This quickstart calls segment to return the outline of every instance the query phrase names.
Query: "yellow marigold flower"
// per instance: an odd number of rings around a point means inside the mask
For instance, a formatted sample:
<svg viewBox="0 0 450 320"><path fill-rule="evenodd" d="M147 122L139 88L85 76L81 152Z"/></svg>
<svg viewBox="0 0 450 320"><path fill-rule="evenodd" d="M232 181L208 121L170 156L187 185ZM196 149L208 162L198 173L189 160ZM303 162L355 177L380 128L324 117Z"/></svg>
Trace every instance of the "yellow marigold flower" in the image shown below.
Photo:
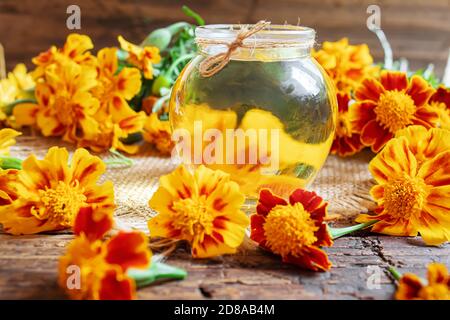
<svg viewBox="0 0 450 320"><path fill-rule="evenodd" d="M420 278L414 274L410 273L406 273L400 278L397 291L394 297L398 300L450 300L450 277L447 269L445 265L437 263L433 263L428 266L428 275L427 273L428 283L426 283Z"/></svg>
<svg viewBox="0 0 450 320"><path fill-rule="evenodd" d="M72 299L114 300L129 300L135 298L135 281L126 275L129 268L147 268L150 263L151 253L148 247L147 237L141 232L121 232L106 241L101 240L105 233L113 226L112 216L96 216L92 207L82 207L76 217L74 228L74 232L77 237L69 244L66 254L59 259L59 284ZM77 266L80 270L79 288L74 287L69 278L70 274L68 271L70 266Z"/></svg>
<svg viewBox="0 0 450 320"><path fill-rule="evenodd" d="M169 121L161 121L156 113L153 113L148 116L144 125L143 132L143 138L148 142L154 144L156 148L161 154L166 155L170 155L174 147L174 143L171 139L171 130Z"/></svg>
<svg viewBox="0 0 450 320"><path fill-rule="evenodd" d="M101 185L97 184L98 179L105 171L106 167L100 158L91 155L84 149L77 149L74 154L70 165L68 165L69 154L65 148L51 147L43 160L37 160L33 154L22 162L22 170L18 173L16 182L12 182L11 186L17 190L17 198L12 203L0 208L0 222L6 232L13 234L30 234L53 230L68 228L73 226L74 219L80 208L89 205L98 214L112 215L114 207L113 183L109 181Z"/></svg>
<svg viewBox="0 0 450 320"><path fill-rule="evenodd" d="M99 123L99 133L90 139L82 138L78 140L78 147L87 147L96 152L102 152L111 149L123 151L129 154L133 154L137 153L139 149L139 145L133 144L126 144L122 141L133 133L141 132L146 118L145 113L141 112L138 113L134 112L131 116L124 118L117 123L114 123L111 116L104 119Z"/></svg>
<svg viewBox="0 0 450 320"><path fill-rule="evenodd" d="M358 45L350 45L347 38L344 38L336 42L324 42L321 49L313 52L313 56L325 70L334 82L338 90L348 91L350 90L354 90L365 77L378 75L379 67L373 65L373 60L368 47L366 44Z"/></svg>
<svg viewBox="0 0 450 320"><path fill-rule="evenodd" d="M61 49L53 46L46 51L41 53L31 61L37 66L33 73L34 78L41 78L45 73L45 71L48 66L57 62L64 64L68 59L78 64L94 65L95 57L93 57L89 51L93 48L93 44L91 40L88 36L74 33L68 36L65 43Z"/></svg>
<svg viewBox="0 0 450 320"><path fill-rule="evenodd" d="M76 142L80 137L89 138L95 136L98 132L98 124L94 117L99 108L99 101L89 91L97 85L97 73L94 67L82 66L71 61L67 61L64 65L54 64L46 68L45 75L45 81L38 83L36 87L36 94L37 104L33 104L27 103L16 106L13 111L14 116L18 125L31 125L36 124L44 136L63 136L64 140L71 142Z"/></svg>
<svg viewBox="0 0 450 320"><path fill-rule="evenodd" d="M439 115L439 121L438 126L444 129L450 130L450 89L445 87L441 85L432 95L429 100L429 104L432 109Z"/></svg>
<svg viewBox="0 0 450 320"><path fill-rule="evenodd" d="M94 91L95 96L99 99L101 106L100 110L105 116L112 115L113 122L118 122L123 119L136 114L135 110L132 110L127 101L133 98L139 91L141 87L141 76L138 69L125 67L118 73L117 48L104 48L98 52L97 58L99 74L99 84Z"/></svg>
<svg viewBox="0 0 450 320"><path fill-rule="evenodd" d="M411 125L421 125L427 128L435 127L438 120L438 115L427 104L429 99L433 93L433 88L422 78L418 76L414 76L409 80L404 72L387 71L382 71L379 79L375 78L366 78L362 83L355 93L356 103L354 103L350 109L350 115L353 127L361 136L361 141L365 146L370 146L373 152L377 152L395 135L397 131Z"/></svg>
<svg viewBox="0 0 450 320"><path fill-rule="evenodd" d="M19 132L9 128L5 128L0 130L0 155L8 155L10 147L16 143L15 138L16 137L22 134Z"/></svg>
<svg viewBox="0 0 450 320"><path fill-rule="evenodd" d="M449 136L435 130L423 135L422 129L416 127L400 133L400 137L390 140L385 147L369 164L369 169L377 184L369 191L378 205L374 214L362 214L357 217L356 221L360 222L377 221L372 227L372 231L397 236L417 236L419 233L426 243L432 245L437 245L450 240L450 152L448 148ZM430 142L430 147L423 144ZM423 142L417 139L426 139Z"/></svg>
<svg viewBox="0 0 450 320"><path fill-rule="evenodd" d="M235 253L244 238L246 228L249 224L249 219L240 209L245 199L244 195L240 192L239 187L235 182L230 181L229 175L219 170L214 171L203 166L199 166L192 175L183 164L171 173L160 178L160 186L149 202L150 207L159 213L148 221L148 226L152 237L161 237L188 241L191 245L193 257L198 258L211 257L226 254Z"/></svg>
<svg viewBox="0 0 450 320"><path fill-rule="evenodd" d="M153 79L153 64L157 64L161 61L161 57L158 48L150 46L142 47L133 44L127 41L121 36L119 36L118 40L122 49L128 52L129 56L128 59L130 63L142 70L145 78L149 79Z"/></svg>
<svg viewBox="0 0 450 320"><path fill-rule="evenodd" d="M415 126L411 126L397 132L396 135L397 138L403 136L407 139L409 149L414 155L419 166L426 160L430 160L442 152L450 150L450 131L438 128L432 128L427 130L425 127L416 125Z"/></svg>
<svg viewBox="0 0 450 320"><path fill-rule="evenodd" d="M13 83L21 94L19 94L17 98L24 98L28 96L22 92L32 89L35 85L33 78L30 73L27 73L27 69L25 65L23 64L18 64L13 70L12 72L8 73L8 79Z"/></svg>

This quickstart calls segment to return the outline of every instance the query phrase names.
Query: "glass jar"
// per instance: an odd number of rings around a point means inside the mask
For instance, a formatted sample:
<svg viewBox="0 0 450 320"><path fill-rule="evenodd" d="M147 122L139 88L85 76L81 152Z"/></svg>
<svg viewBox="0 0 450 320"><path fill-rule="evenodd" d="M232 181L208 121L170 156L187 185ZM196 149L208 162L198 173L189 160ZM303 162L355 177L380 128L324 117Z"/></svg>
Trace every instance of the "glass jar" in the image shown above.
<svg viewBox="0 0 450 320"><path fill-rule="evenodd" d="M315 38L315 30L305 27L281 25L270 25L242 41L231 53L229 61L225 61L223 68L213 75L203 76L199 67L205 59L227 51L244 27L237 25L208 25L196 28L196 40L198 47L198 54L184 69L174 85L170 102L170 112L169 116L178 155L185 164L192 166L203 164L208 167L225 171L238 183L248 199L256 199L261 188L269 188L278 195L287 196L293 189L306 186L311 183L325 161L330 149L334 135L337 104L333 85L324 71L310 54Z"/></svg>

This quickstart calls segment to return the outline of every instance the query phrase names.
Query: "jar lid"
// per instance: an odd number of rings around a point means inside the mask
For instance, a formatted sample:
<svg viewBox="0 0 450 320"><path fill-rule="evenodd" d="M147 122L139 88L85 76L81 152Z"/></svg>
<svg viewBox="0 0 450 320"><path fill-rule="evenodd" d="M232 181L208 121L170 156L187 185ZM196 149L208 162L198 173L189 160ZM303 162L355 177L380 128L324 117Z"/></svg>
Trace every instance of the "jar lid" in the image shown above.
<svg viewBox="0 0 450 320"><path fill-rule="evenodd" d="M263 29L254 34L243 41L243 46L250 47L287 46L298 46L311 47L314 45L315 37L315 30L308 27L288 25L268 25ZM212 24L210 25L200 26L195 29L196 42L199 44L228 44L233 42L241 31L245 29L250 29L254 25L227 24Z"/></svg>

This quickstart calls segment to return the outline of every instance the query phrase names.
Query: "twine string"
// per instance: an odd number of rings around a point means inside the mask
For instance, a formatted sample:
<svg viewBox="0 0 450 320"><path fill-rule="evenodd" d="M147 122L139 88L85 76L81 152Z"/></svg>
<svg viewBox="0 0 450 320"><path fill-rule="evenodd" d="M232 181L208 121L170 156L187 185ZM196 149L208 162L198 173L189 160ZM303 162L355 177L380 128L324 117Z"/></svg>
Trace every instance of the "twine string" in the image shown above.
<svg viewBox="0 0 450 320"><path fill-rule="evenodd" d="M210 56L201 62L199 66L199 70L200 74L204 77L210 77L216 74L226 66L230 60L233 53L239 48L244 46L244 40L250 37L270 25L270 22L262 20L257 23L251 28L243 27L237 35L235 40L229 44L227 44L228 48L227 52L220 53L216 55Z"/></svg>

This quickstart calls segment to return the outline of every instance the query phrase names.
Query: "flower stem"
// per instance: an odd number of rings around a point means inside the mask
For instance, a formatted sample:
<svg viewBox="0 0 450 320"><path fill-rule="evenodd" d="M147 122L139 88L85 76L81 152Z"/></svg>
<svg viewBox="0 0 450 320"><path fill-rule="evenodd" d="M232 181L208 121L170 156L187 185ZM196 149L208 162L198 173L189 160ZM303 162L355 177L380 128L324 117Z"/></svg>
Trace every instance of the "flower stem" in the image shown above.
<svg viewBox="0 0 450 320"><path fill-rule="evenodd" d="M371 226L377 222L379 222L377 220L373 220L365 223L361 223L356 225L342 228L336 228L328 227L333 239L335 239L343 236L356 231L364 229Z"/></svg>
<svg viewBox="0 0 450 320"><path fill-rule="evenodd" d="M398 272L394 267L390 266L387 268L388 270L392 275L395 279L395 280L399 281L402 276L401 273Z"/></svg>
<svg viewBox="0 0 450 320"><path fill-rule="evenodd" d="M12 157L8 157L0 156L0 165L1 169L14 169L21 170L22 168L22 160L17 158Z"/></svg>
<svg viewBox="0 0 450 320"><path fill-rule="evenodd" d="M187 274L185 270L159 262L152 262L149 268L143 270L141 269L132 269L128 270L128 275L135 280L137 287L142 287L147 285L157 280L162 279L170 279L181 280L186 278Z"/></svg>
<svg viewBox="0 0 450 320"><path fill-rule="evenodd" d="M108 150L112 155L113 156L109 159L102 160L106 165L111 167L126 166L131 166L134 164L133 160L125 156L116 150L112 149Z"/></svg>

